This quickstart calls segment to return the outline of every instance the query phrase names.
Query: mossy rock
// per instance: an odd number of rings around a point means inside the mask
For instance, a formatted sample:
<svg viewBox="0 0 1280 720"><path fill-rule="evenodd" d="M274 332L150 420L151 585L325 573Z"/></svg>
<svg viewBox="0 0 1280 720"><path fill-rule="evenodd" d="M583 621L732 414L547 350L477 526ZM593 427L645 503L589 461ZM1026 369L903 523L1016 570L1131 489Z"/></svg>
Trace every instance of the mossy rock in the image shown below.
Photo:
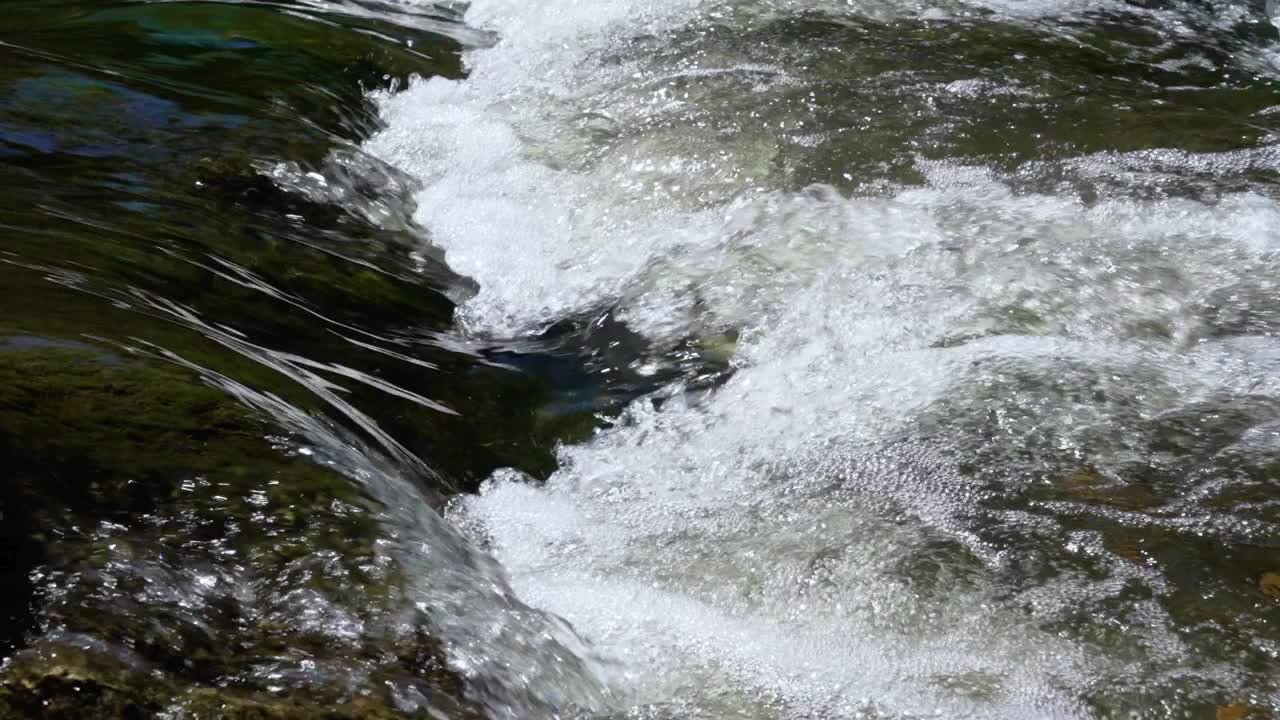
<svg viewBox="0 0 1280 720"><path fill-rule="evenodd" d="M433 709L451 717L473 717L461 680L448 670L425 615L406 591L404 571L386 548L381 505L344 476L287 449L289 442L234 398L179 367L75 343L26 340L0 347L0 452L11 475L0 489L6 544L23 550L7 570L13 594L24 595L31 611L8 634L13 653L0 670L0 717L189 717L268 718L413 717Z"/></svg>
<svg viewBox="0 0 1280 720"><path fill-rule="evenodd" d="M423 702L394 704L377 697L363 696L341 699L310 693L285 692L269 693L246 691L229 687L189 687L159 672L140 672L138 667L116 657L93 653L69 644L52 644L34 652L25 653L7 663L0 685L0 718L91 719L95 718L128 720L161 717L189 720L342 720L427 717L471 718L480 717L450 696L436 695Z"/></svg>

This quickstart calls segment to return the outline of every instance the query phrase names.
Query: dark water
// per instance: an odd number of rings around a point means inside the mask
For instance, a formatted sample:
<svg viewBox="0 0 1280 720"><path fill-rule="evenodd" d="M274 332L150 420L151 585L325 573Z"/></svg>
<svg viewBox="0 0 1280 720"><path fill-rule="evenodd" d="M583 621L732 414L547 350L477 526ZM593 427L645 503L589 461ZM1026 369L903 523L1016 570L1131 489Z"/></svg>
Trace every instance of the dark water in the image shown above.
<svg viewBox="0 0 1280 720"><path fill-rule="evenodd" d="M1277 451L1280 203L1280 40L1265 3L1081 3L1059 11L1030 3L483 3L464 5L385 2L7 2L0 25L0 542L2 553L0 715L18 717L1105 717L1272 718L1280 711L1280 455Z"/></svg>

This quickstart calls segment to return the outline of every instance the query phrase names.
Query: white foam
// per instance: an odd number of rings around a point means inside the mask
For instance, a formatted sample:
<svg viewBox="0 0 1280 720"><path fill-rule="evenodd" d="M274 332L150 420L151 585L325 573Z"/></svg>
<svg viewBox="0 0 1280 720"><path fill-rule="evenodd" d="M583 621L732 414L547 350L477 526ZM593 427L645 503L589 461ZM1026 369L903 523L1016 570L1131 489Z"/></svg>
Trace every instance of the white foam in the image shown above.
<svg viewBox="0 0 1280 720"><path fill-rule="evenodd" d="M802 81L785 66L744 64L731 53L693 38L679 41L674 56L653 59L664 37L698 19L751 27L768 17L810 11L877 16L918 16L940 8L962 15L965 8L980 7L1017 18L1071 15L1111 5L1097 0L1066 4L997 0L981 3L804 2L719 4L694 0L616 0L596 3L481 0L468 9L467 21L498 33L498 47L467 53L470 76L462 82L436 78L415 82L406 92L378 97L388 127L366 143L367 150L423 180L416 217L456 271L480 281L479 294L460 308L461 325L480 334L508 336L534 331L557 320L650 291L646 285L675 266L698 265L727 248L742 212L771 212L780 201L766 198L762 210L753 210L754 194L777 186L781 131L802 129L805 115L781 89ZM664 321L641 301L632 313L650 334L677 333L691 318ZM1028 94L1030 89L984 85L980 95ZM688 294L661 300L662 305L689 305ZM818 106L825 100L814 92L806 102ZM961 87L974 96L974 80Z"/></svg>
<svg viewBox="0 0 1280 720"><path fill-rule="evenodd" d="M1220 287L1214 276L1240 272L1280 243L1280 206L1255 196L1233 197L1217 208L1195 203L1108 203L1088 209L1065 199L1014 196L996 186L966 185L953 191L920 190L887 200L824 200L852 225L823 224L821 208L806 206L802 214L814 221L807 262L787 268L803 277L768 310L774 319L739 354L740 371L709 398L687 406L677 399L658 412L638 405L623 424L584 446L563 448L560 470L542 490L501 478L463 508L467 522L482 524L521 595L566 617L615 656L634 662L637 652L663 657L658 682L672 683L710 662L742 687L769 694L796 717L852 715L866 696L891 715L973 717L1084 715L1063 687L1083 689L1107 674L1108 659L1082 660L1079 650L999 609L1000 572L991 572L987 588L926 601L891 579L894 567L920 552L921 538L934 531L963 544L991 568L1001 566L1003 549L986 547L971 525L985 491L926 446L895 444L932 405L956 401L976 362L1007 358L1051 370L1061 357L1121 375L1156 367L1173 395L1150 406L1184 403L1266 375L1261 368L1242 373L1240 353L1224 344L1184 360L1174 344L1133 341L1127 328L1142 320L1166 322L1183 338L1194 336L1197 291ZM991 310L1009 302L1044 315L1047 337L1003 336L953 347L936 347L949 336L993 331ZM1111 591L1077 576L1038 594L1044 620L1086 599L1124 589L1122 565ZM1156 611L1150 612L1151 661L1175 664L1189 657ZM966 676L1001 679L980 701L934 690ZM757 278L732 263L731 278L714 275L706 285L742 284L744 294L767 296L769 272ZM825 578L815 579L814 564L833 552L840 560ZM1224 244L1241 267L1226 269L1211 264ZM1061 420L1053 406L1034 410L1038 422ZM807 591L818 581L831 584L817 597ZM795 247L782 243L773 268ZM891 526L896 516L908 521L906 530ZM1159 576L1140 577L1159 588Z"/></svg>
<svg viewBox="0 0 1280 720"><path fill-rule="evenodd" d="M1164 592L1160 572L1114 558L1096 531L1071 530L1042 508L991 509L992 495L1023 493L1021 477L981 478L958 467L973 418L1008 408L985 393L1016 392L1019 417L994 421L1015 447L1051 427L1063 456L1086 462L1083 437L1110 426L1112 408L1075 405L1009 380L1017 369L1051 381L1082 365L1152 415L1221 393L1280 392L1266 377L1278 357L1274 344L1214 340L1203 309L1214 297L1274 272L1280 244L1280 204L1257 193L1226 193L1215 203L1019 194L982 169L916 162L928 185L850 198L824 185L793 193L775 176L781 128L796 129L795 73L785 64L750 63L698 40L698 17L749 24L759 17L819 8L813 3L703 3L680 0L533 3L477 1L466 17L503 37L498 47L469 55L467 81L428 80L379 101L388 126L367 148L422 180L416 217L456 271L479 280L480 292L460 309L460 321L472 332L508 337L605 305L657 343L733 329L741 333L730 381L705 396L673 390L661 408L642 400L613 428L560 454L561 469L541 488L505 471L454 509L453 519L490 545L522 599L565 617L616 663L599 669L621 694L620 711L712 717L1084 717L1094 693L1139 691L1184 665L1201 680L1231 685L1232 672L1198 663L1156 600L1130 601L1133 586ZM1129 633L1116 646L1095 647L1050 628L1104 602L1128 605L1113 617ZM944 21L976 4L857 2L851 10L874 16L909 14ZM985 8L1032 19L1112 4L992 1ZM1032 582L1021 565L1047 553L1052 577ZM957 96L991 94L985 85L951 86ZM992 538L1003 533L1025 536L1026 551ZM1125 667L1140 646L1144 665Z"/></svg>

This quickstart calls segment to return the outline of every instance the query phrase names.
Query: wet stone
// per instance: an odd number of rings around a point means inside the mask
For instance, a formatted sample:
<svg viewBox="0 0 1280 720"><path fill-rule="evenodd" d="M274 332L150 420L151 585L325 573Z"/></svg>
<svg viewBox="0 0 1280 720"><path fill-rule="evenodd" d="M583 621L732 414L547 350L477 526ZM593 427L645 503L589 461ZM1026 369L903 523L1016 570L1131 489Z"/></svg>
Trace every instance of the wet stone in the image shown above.
<svg viewBox="0 0 1280 720"><path fill-rule="evenodd" d="M378 518L382 508L341 475L269 442L270 426L228 396L173 366L77 349L43 347L0 352L0 448L10 475L0 499L7 520L22 523L6 540L22 545L28 566L8 570L29 582L27 633L9 640L15 651L0 668L0 716L64 718L203 717L256 718L471 716L462 681L448 669L424 613L406 593L403 570L386 550L387 532Z"/></svg>

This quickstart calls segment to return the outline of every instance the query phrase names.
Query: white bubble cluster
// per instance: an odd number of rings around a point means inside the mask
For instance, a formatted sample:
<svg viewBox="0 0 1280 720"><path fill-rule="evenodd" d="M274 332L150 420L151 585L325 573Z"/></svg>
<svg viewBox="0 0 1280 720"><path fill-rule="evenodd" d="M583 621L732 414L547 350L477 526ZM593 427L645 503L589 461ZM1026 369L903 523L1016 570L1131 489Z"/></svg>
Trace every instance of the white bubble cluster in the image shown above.
<svg viewBox="0 0 1280 720"><path fill-rule="evenodd" d="M1208 183L1265 166L1274 149L1215 154L1176 150L1080 155L1048 166L1113 183L1097 196L1023 188L998 169L926 159L909 145L895 158L918 178L842 189L803 182L807 158L838 153L846 135L816 123L816 109L854 96L831 94L820 44L765 63L723 27L766 38L774 20L819 13L828 23L863 18L1041 28L1061 15L1124 10L1115 2L789 3L613 0L603 2L479 0L466 19L501 36L497 47L470 53L467 80L429 79L379 101L387 126L365 148L420 179L416 218L453 269L478 281L480 292L460 308L460 322L471 333L512 337L606 306L655 345L736 331L735 374L722 386L701 396L671 388L664 404L640 400L614 425L586 443L561 449L559 471L542 487L506 470L454 508L453 519L487 545L524 601L565 618L608 660L596 668L615 692L616 711L638 717L1090 717L1102 706L1143 708L1145 693L1186 686L1237 691L1249 684L1229 665L1197 656L1161 599L1172 590L1157 563L1129 558L1101 522L1201 533L1225 532L1221 513L1191 501L1162 514L1106 485L1160 444L1147 429L1173 414L1227 397L1280 398L1280 319L1270 281L1280 259L1280 202L1251 186L1228 183L1213 193L1125 192L1162 175ZM1049 91L970 76L932 85L903 76L903 86L941 89L955 102L1027 103ZM853 128L885 108L841 105ZM871 68L867 87L896 87L894 69ZM1277 530L1264 517L1243 532L1274 539Z"/></svg>

